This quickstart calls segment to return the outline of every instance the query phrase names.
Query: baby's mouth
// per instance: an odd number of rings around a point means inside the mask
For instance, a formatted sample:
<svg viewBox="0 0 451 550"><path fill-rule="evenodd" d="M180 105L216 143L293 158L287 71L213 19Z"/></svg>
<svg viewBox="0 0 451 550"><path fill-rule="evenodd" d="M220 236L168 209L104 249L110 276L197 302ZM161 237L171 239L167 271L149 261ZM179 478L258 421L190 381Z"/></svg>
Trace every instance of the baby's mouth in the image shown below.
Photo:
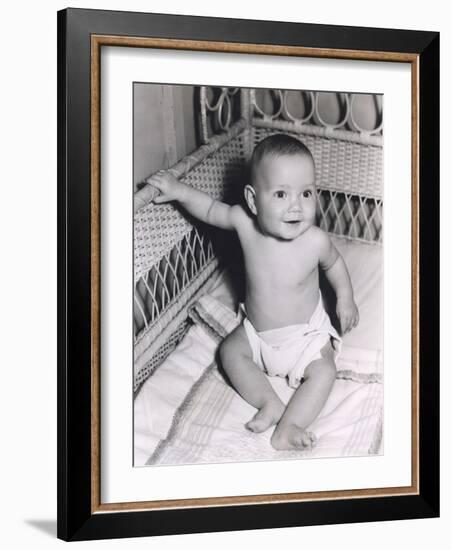
<svg viewBox="0 0 451 550"><path fill-rule="evenodd" d="M302 216L300 212L290 212L292 213L288 214L284 221L286 223L293 225L299 224L302 220Z"/></svg>

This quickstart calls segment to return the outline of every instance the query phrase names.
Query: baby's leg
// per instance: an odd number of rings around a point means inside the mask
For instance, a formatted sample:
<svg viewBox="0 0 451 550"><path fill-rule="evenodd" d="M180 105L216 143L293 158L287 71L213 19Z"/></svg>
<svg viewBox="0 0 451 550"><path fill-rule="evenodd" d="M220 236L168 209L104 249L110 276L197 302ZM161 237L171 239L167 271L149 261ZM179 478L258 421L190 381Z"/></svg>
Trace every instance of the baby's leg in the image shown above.
<svg viewBox="0 0 451 550"><path fill-rule="evenodd" d="M335 379L336 371L331 343L329 341L321 350L322 358L311 362L304 371L304 382L293 395L285 411L272 436L271 441L272 446L279 450L309 448L315 446L316 438L314 434L305 430L316 418L321 411L326 402L332 388Z"/></svg>
<svg viewBox="0 0 451 550"><path fill-rule="evenodd" d="M220 357L224 368L233 386L247 402L259 410L256 414L245 426L250 430L256 432L263 432L278 422L284 412L285 406L273 389L263 371L253 362L251 350L244 327L240 325L222 342L220 349Z"/></svg>

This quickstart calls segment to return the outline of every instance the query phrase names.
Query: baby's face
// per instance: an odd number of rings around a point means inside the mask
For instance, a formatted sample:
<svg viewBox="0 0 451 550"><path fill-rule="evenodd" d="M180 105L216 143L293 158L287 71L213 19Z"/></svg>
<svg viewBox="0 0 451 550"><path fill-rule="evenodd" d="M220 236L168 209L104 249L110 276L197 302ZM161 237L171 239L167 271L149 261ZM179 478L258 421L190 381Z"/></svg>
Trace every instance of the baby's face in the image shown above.
<svg viewBox="0 0 451 550"><path fill-rule="evenodd" d="M315 223L316 205L315 171L312 159L307 155L291 155L275 156L269 155L261 160L257 167L254 179L256 217L260 228L264 233L283 240L292 240L300 236Z"/></svg>

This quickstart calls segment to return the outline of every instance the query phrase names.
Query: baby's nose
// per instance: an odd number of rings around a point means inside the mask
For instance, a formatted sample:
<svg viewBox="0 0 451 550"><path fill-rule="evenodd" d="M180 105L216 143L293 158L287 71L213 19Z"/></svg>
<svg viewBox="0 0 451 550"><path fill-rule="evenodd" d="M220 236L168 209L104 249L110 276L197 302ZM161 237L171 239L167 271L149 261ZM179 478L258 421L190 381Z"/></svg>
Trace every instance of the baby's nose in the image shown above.
<svg viewBox="0 0 451 550"><path fill-rule="evenodd" d="M299 197L293 197L290 203L290 210L301 210L302 208L301 198Z"/></svg>

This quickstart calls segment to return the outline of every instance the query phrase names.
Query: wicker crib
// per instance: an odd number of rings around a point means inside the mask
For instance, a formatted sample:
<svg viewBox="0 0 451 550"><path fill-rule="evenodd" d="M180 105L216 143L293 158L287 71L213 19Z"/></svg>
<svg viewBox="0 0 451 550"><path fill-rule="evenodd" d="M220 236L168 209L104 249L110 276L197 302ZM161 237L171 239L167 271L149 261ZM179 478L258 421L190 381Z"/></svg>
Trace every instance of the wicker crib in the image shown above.
<svg viewBox="0 0 451 550"><path fill-rule="evenodd" d="M325 122L318 107L319 92L303 92L306 109L304 118L297 118L291 114L288 101L291 92L278 90L272 91L278 107L268 115L259 103L256 90L223 88L211 99L208 88L200 88L200 108L203 145L171 168L170 172L187 184L202 190L215 198L227 201L238 200L244 183L247 163L255 144L268 135L281 132L296 136L308 146L314 156L317 173L318 202L317 223L323 229L339 237L382 246L382 184L383 176L382 121L371 131L360 128L356 122L353 111L355 97L351 94L340 94L343 110L342 120L334 124ZM157 194L150 176L145 186L135 194L134 235L134 389L135 393L182 338L188 327L188 311L191 305L208 290L221 262L221 253L216 245L211 229L188 217L172 204L154 205L152 200Z"/></svg>

